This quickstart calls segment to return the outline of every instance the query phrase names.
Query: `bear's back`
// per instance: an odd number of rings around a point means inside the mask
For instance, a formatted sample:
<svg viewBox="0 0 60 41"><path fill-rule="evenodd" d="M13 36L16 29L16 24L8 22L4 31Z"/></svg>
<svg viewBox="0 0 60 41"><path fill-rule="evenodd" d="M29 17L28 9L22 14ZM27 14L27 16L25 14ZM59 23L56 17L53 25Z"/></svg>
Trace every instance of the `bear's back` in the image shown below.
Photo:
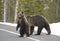
<svg viewBox="0 0 60 41"><path fill-rule="evenodd" d="M29 23L33 25L43 24L46 23L44 24L48 23L46 18L42 16L36 15L35 16L31 15L33 16L27 16L27 19Z"/></svg>

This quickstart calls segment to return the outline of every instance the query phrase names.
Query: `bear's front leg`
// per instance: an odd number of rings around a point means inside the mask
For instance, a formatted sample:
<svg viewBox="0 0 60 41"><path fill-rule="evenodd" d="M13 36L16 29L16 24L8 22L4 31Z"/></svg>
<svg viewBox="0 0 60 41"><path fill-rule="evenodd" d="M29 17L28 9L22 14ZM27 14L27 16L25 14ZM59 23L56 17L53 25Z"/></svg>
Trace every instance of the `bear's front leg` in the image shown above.
<svg viewBox="0 0 60 41"><path fill-rule="evenodd" d="M30 35L32 35L34 31L34 26L31 26L30 29Z"/></svg>

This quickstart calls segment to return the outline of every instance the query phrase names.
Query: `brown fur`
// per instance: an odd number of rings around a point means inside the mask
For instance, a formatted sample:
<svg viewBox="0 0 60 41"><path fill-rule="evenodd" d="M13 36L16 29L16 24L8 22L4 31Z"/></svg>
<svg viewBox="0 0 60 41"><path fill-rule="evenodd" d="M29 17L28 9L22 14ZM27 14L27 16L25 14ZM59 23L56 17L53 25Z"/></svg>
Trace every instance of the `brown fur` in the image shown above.
<svg viewBox="0 0 60 41"><path fill-rule="evenodd" d="M24 16L25 22L26 24L27 22L30 28L30 34L33 34L34 30L34 26L38 26L38 30L36 35L40 35L43 28L45 28L47 31L49 36L51 33L51 32L49 24L45 18L46 17L44 17L37 15L33 16L29 16L25 17L23 14L23 13L17 17L19 18L17 19L21 19L18 17L22 16ZM20 25L19 22L20 24L21 20L18 20L18 24ZM23 17L21 17L21 18L22 18ZM28 32L28 29L27 30Z"/></svg>

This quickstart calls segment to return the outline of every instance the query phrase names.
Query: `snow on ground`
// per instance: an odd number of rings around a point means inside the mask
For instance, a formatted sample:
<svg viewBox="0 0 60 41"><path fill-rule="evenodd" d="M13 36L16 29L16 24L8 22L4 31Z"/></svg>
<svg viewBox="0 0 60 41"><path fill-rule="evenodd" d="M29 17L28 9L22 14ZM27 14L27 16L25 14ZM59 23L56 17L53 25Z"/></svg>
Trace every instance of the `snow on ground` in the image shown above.
<svg viewBox="0 0 60 41"><path fill-rule="evenodd" d="M51 34L55 35L60 36L60 22L56 23L49 24L51 29ZM0 22L0 24L10 25L11 26L15 26L15 28L17 24L13 23L12 23ZM43 28L42 32L46 33L48 32L44 29ZM36 26L34 30L37 31L37 27Z"/></svg>
<svg viewBox="0 0 60 41"><path fill-rule="evenodd" d="M16 26L18 24L13 23L1 22L0 23L1 24L3 24L12 26Z"/></svg>
<svg viewBox="0 0 60 41"><path fill-rule="evenodd" d="M60 36L60 22L56 23L49 24L51 29L51 34ZM44 30L43 28L43 32L46 32L45 28Z"/></svg>

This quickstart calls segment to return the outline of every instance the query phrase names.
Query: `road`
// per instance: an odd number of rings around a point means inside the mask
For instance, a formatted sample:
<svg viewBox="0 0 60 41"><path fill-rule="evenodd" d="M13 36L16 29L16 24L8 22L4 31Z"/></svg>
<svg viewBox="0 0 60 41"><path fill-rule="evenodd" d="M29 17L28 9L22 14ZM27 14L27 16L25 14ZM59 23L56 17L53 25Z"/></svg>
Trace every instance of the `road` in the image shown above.
<svg viewBox="0 0 60 41"><path fill-rule="evenodd" d="M15 28L17 27L6 25L0 24L0 41L60 41L60 36L52 35L46 35L46 33L41 33L41 35L33 35L37 32L33 32L35 33L29 37L21 37L23 38L19 37L19 31L16 31Z"/></svg>

